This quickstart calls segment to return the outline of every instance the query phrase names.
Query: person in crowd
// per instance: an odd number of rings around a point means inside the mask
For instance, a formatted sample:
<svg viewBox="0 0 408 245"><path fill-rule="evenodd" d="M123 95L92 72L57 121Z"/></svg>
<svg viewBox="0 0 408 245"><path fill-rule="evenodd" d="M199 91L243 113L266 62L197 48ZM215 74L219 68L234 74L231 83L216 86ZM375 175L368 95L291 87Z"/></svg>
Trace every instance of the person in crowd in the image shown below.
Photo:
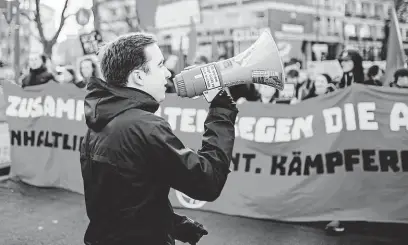
<svg viewBox="0 0 408 245"><path fill-rule="evenodd" d="M362 63L363 61L362 57L359 53L358 51L352 50L345 50L340 54L339 61L343 70L343 74L341 79L339 83L338 84L339 88L344 88L350 86L354 83L363 83L364 81L364 71Z"/></svg>
<svg viewBox="0 0 408 245"><path fill-rule="evenodd" d="M310 79L300 79L300 76L299 71L295 70L290 70L286 75L286 83L290 83L295 84L295 96L294 101L301 101L310 93L310 89L311 83Z"/></svg>
<svg viewBox="0 0 408 245"><path fill-rule="evenodd" d="M48 71L46 64L47 63L47 59L45 55L34 53L36 54L31 54L29 57L29 71L28 75L23 78L22 81L22 87L33 86L47 83L51 81L55 81L55 79L52 73Z"/></svg>
<svg viewBox="0 0 408 245"><path fill-rule="evenodd" d="M175 214L168 198L170 187L198 200L213 201L218 198L226 182L232 158L232 152L235 139L235 131L234 126L238 111L232 99L224 90L217 94L209 105L209 112L204 124L205 130L202 139L202 149L194 151L184 145L174 133L166 120L154 114L165 97L165 86L171 74L164 65L164 59L155 37L147 33L133 33L119 37L101 49L101 70L105 81L95 77L90 78L85 99L85 117L88 130L81 144L80 158L84 189L86 209L90 222L85 234L84 241L86 245L120 245L149 244L153 245L174 244L175 239L185 243L196 244L200 238L208 233L202 225L186 217Z"/></svg>
<svg viewBox="0 0 408 245"><path fill-rule="evenodd" d="M259 95L257 90L256 89L254 84L239 84L241 85L236 85L228 88L229 92L231 95L234 101L238 104L240 104L246 101L256 101L259 99Z"/></svg>
<svg viewBox="0 0 408 245"><path fill-rule="evenodd" d="M97 64L91 59L89 58L81 61L79 66L80 74L83 79L77 83L77 86L80 88L85 88L89 82L89 79L92 77L99 77L97 68Z"/></svg>
<svg viewBox="0 0 408 245"><path fill-rule="evenodd" d="M368 69L367 74L368 80L364 81L363 84L367 85L378 86L382 86L382 84L381 79L384 73L378 65L373 65Z"/></svg>
<svg viewBox="0 0 408 245"><path fill-rule="evenodd" d="M339 59L338 59L340 63L343 70L343 74L341 79L338 84L338 88L344 88L350 86L354 83L364 83L364 70L362 65L363 61L362 57L357 50L344 50L340 55ZM326 227L326 231L329 233L342 233L345 229L342 223L337 220L330 222Z"/></svg>
<svg viewBox="0 0 408 245"><path fill-rule="evenodd" d="M404 88L408 88L408 69L404 68L400 69L398 69L394 74L394 80L390 85L391 87Z"/></svg>
<svg viewBox="0 0 408 245"><path fill-rule="evenodd" d="M194 61L194 65L204 65L209 63L209 61L207 57L202 55L199 56L198 55Z"/></svg>
<svg viewBox="0 0 408 245"><path fill-rule="evenodd" d="M284 64L284 69L286 73L287 73L292 70L296 70L296 71L300 72L300 71L302 68L302 63L299 59L293 58L292 57L289 61Z"/></svg>
<svg viewBox="0 0 408 245"><path fill-rule="evenodd" d="M226 55L221 55L220 57L219 55L218 61L222 61L228 59Z"/></svg>
<svg viewBox="0 0 408 245"><path fill-rule="evenodd" d="M311 84L310 92L309 93L303 100L305 100L316 97L320 95L326 94L335 90L335 86L332 81L331 77L327 74L319 74Z"/></svg>
<svg viewBox="0 0 408 245"><path fill-rule="evenodd" d="M72 84L81 89L85 88L84 87L83 84L79 84L77 81L75 72L73 68L69 67L63 67L62 69L61 67L57 73L56 79L59 83L64 84Z"/></svg>
<svg viewBox="0 0 408 245"><path fill-rule="evenodd" d="M279 97L279 90L271 86L266 85L262 84L256 84L255 86L258 92L259 96L258 101L259 101L266 104L269 103L275 104L277 100Z"/></svg>

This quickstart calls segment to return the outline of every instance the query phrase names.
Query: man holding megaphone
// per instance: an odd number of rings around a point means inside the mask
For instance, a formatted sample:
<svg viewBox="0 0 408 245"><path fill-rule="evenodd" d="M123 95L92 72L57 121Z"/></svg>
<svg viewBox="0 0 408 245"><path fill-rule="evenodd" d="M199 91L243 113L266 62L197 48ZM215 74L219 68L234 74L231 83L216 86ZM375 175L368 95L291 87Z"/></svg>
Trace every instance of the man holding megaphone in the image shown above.
<svg viewBox="0 0 408 245"><path fill-rule="evenodd" d="M174 214L168 196L171 187L195 199L206 201L214 201L219 197L229 174L235 135L234 126L238 111L235 104L223 88L235 84L254 82L282 87L279 73L270 69L277 62L263 56L270 51L265 50L261 53L255 47L232 59L188 69L176 76L177 93L181 96L194 97L203 94L210 103L201 149L195 152L184 145L173 133L169 124L162 118L154 114L165 97L166 83L170 73L164 65L164 58L153 36L141 32L120 37L105 46L101 52L100 65L105 81L97 78L91 78L85 100L85 114L88 130L81 146L81 161L86 207L90 222L83 241L88 245L113 245L148 244L153 245L174 244L175 239L195 245L207 232L202 225L186 217ZM257 44L262 48L269 48L270 41L265 37Z"/></svg>
<svg viewBox="0 0 408 245"><path fill-rule="evenodd" d="M238 111L232 100L225 91L221 91L212 99L206 121L201 149L196 152L185 146L173 133L167 121L154 114L165 97L166 83L170 73L164 65L164 59L154 37L148 34L138 33L120 37L106 46L100 51L101 70L106 81L96 78L91 78L85 100L85 114L88 130L81 146L81 163L87 214L90 220L84 239L86 245L119 245L149 244L153 245L174 244L175 239L195 245L207 232L202 225L186 217L174 214L168 196L171 187L195 199L206 201L213 201L219 197L228 176L235 136L234 124Z"/></svg>

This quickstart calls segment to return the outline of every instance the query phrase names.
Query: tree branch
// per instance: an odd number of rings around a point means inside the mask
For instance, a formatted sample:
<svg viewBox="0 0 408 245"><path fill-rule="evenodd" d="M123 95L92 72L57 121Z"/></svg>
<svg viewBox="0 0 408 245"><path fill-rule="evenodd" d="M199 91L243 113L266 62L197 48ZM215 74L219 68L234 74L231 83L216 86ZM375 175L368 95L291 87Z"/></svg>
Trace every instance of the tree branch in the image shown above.
<svg viewBox="0 0 408 245"><path fill-rule="evenodd" d="M35 0L36 9L35 10L34 17L35 15L34 19L36 23L37 28L40 36L41 42L43 43L47 41L45 37L44 32L43 26L41 21L40 6L40 0Z"/></svg>
<svg viewBox="0 0 408 245"><path fill-rule="evenodd" d="M65 0L65 2L60 18L60 23L57 31L53 37L50 42L53 44L56 43L57 40L59 36L67 18L71 16L70 15L66 16L65 15L66 10L69 2L69 0ZM39 0L35 0L37 1Z"/></svg>
<svg viewBox="0 0 408 245"><path fill-rule="evenodd" d="M21 15L25 17L25 19L26 17L28 21L34 21L35 19L34 17L34 19L30 17L28 13L26 12L21 12Z"/></svg>
<svg viewBox="0 0 408 245"><path fill-rule="evenodd" d="M77 15L74 13L70 13L72 14L69 14L63 18L66 20L70 17Z"/></svg>

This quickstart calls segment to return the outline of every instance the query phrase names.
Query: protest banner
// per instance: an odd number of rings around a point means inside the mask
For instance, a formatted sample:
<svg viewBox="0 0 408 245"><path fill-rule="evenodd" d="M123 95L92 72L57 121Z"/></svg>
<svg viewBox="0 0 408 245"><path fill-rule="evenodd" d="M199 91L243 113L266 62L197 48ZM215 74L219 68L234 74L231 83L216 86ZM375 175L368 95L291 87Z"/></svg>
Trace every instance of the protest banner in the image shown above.
<svg viewBox="0 0 408 245"><path fill-rule="evenodd" d="M86 127L84 123L84 91L71 84L60 84L51 82L47 84L27 87L23 89L11 83L3 83L5 99L7 105L5 112L10 130L11 158L12 165L11 176L16 177L24 182L35 186L52 187L58 187L78 192L83 193L83 186L79 158L79 149L80 143L86 131Z"/></svg>
<svg viewBox="0 0 408 245"><path fill-rule="evenodd" d="M10 155L10 139L8 127L7 123L0 123L0 181L4 179L10 178L9 177L11 164Z"/></svg>
<svg viewBox="0 0 408 245"><path fill-rule="evenodd" d="M172 190L169 197L175 207L200 209L247 217L295 221L355 220L408 223L408 95L406 91L393 88L382 88L354 85L346 89L305 101L296 105L266 104L248 102L239 106L240 111L236 123L236 137L230 175L221 196L215 202L209 203L192 199L182 193ZM23 90L13 85L4 86L7 106L6 114L10 124L12 153L12 173L28 183L40 186L56 186L83 193L78 147L85 130L83 115L83 90L70 90L55 84L46 84ZM156 114L165 117L178 137L190 148L199 149L204 128L203 123L207 115L208 105L203 99L181 99L174 95L169 95Z"/></svg>
<svg viewBox="0 0 408 245"><path fill-rule="evenodd" d="M236 139L230 175L220 198L211 203L194 200L179 192L173 191L169 197L174 206L221 212L226 214L269 219L296 221L360 220L383 222L408 222L408 194L406 190L408 186L408 92L403 90L356 85L351 88L313 99L294 105L263 104L247 102L241 105L236 124ZM159 109L158 114L166 118L184 144L199 150L208 105L199 100L182 100L178 98L168 98L165 104Z"/></svg>

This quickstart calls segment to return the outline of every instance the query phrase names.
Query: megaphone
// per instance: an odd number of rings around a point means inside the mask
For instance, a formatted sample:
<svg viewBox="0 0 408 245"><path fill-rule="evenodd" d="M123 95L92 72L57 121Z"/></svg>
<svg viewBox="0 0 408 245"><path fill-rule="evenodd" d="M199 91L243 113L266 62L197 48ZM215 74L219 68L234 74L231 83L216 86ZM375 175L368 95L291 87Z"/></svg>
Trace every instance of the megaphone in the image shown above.
<svg viewBox="0 0 408 245"><path fill-rule="evenodd" d="M188 97L192 98L198 96L203 95L209 103L217 93L225 87L243 84L255 83L268 85L274 87L279 90L283 90L284 86L284 70L277 46L270 32L265 30L253 45L243 52L236 56L229 59L190 68L188 67L175 76L174 83L177 95L181 97Z"/></svg>

